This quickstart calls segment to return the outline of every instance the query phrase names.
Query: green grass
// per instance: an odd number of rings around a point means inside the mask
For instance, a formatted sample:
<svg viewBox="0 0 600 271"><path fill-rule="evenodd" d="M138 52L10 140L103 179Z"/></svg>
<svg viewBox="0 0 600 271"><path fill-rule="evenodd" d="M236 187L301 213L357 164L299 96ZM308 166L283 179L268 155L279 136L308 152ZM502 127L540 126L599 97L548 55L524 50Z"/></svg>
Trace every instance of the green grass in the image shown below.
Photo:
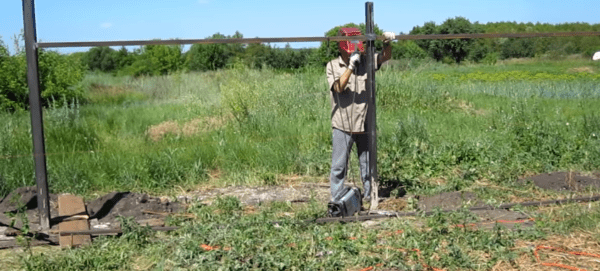
<svg viewBox="0 0 600 271"><path fill-rule="evenodd" d="M203 185L273 184L277 184L277 175L300 175L323 179L329 174L331 149L330 107L324 72L318 69L293 72L237 69L212 72L136 78L89 74L83 84L87 90L87 100L44 110L49 180L52 192L71 192L90 197L95 193L129 190L162 194ZM385 67L378 73L378 168L382 182L402 184L409 193L423 195L459 190L476 192L483 200L494 204L509 201L515 196L524 199L564 197L561 193L541 190L532 185L515 182L522 175L562 170L597 171L600 165L600 90L597 78L599 66L581 58L562 61L537 60L502 62L494 66L482 65L450 66L424 61ZM261 207L258 213L247 215L237 199L223 197L210 206L196 204L189 209L197 219L173 218L170 223L182 227L177 232L155 234L126 222L126 233L120 238L99 238L88 248L21 255L20 267L27 270L232 270L316 270L359 269L381 263L403 270L422 270L422 264L450 270L487 270L499 262L512 262L522 254L532 255L532 248L516 246L517 240L540 242L545 238L582 231L598 235L600 218L597 202L586 208L573 204L537 214L535 228L509 231L499 227L492 231L456 228L451 225L471 223L475 217L464 211L406 220L389 220L369 230L358 224L303 224L300 220L321 216L325 211L325 203L312 201L304 208L280 202ZM34 184L29 115L25 113L0 113L0 196L17 187ZM593 74L571 78L574 68L591 66ZM534 77L541 73L557 75L560 80L547 80ZM217 246L230 249L204 250L201 245ZM527 213L537 213L537 208L526 208ZM419 249L422 255L420 259L411 249ZM510 73L521 78L506 78ZM396 247L410 250L401 253Z"/></svg>
<svg viewBox="0 0 600 271"><path fill-rule="evenodd" d="M520 269L515 260L523 255L528 255L529 260L520 264L532 264L536 262L532 254L534 247L517 244L517 240L534 243L551 244L551 239L577 231L583 231L593 236L599 233L598 223L600 219L597 203L592 203L589 209L574 204L555 209L552 215L544 214L537 216L534 227L509 230L498 224L491 231L469 227L455 227L475 222L476 218L465 210L449 214L440 212L428 217L418 217L412 220L398 219L385 220L367 229L359 223L341 224L323 224L303 223L302 219L319 216L325 211L320 203L312 201L302 208L280 203L260 207L259 213L244 214L244 209L236 198L218 198L214 204L209 206L198 204L191 206L189 211L196 215L196 219L173 218L170 223L181 227L176 231L169 233L154 233L125 220L125 233L120 237L105 237L96 239L92 245L81 249L65 250L25 255L20 258L20 266L26 270L345 270L357 270L383 263L385 268L396 268L400 270L423 270L423 264L446 270L489 270L500 262L511 263L513 268ZM294 217L286 217L283 212L296 212ZM420 252L420 256L415 252L417 248Z"/></svg>
<svg viewBox="0 0 600 271"><path fill-rule="evenodd" d="M44 110L47 159L50 184L52 192L72 192L85 195L110 190L129 190L164 193L176 186L193 187L207 182L211 171L220 171L222 184L262 184L272 175L295 174L318 177L327 176L330 165L330 104L323 71L317 69L285 73L263 70L236 69L204 73L178 74L167 76L131 78L97 74L89 74L83 83L88 91L88 100ZM459 190L470 186L474 179L487 179L507 186L521 174L562 170L594 171L600 164L600 114L595 107L599 101L598 67L586 60L532 61L514 64L450 66L426 62L414 67L402 68L386 67L378 73L379 172L383 181L400 182L416 193ZM0 113L0 196L17 187L34 183L28 113ZM560 75L573 75L572 68L592 66L596 73L567 80L544 80L534 78L538 72ZM491 80L463 79L470 74L493 78L516 74L514 79ZM451 181L444 187L432 187L426 180L431 178L444 178ZM157 127L159 141L150 131Z"/></svg>

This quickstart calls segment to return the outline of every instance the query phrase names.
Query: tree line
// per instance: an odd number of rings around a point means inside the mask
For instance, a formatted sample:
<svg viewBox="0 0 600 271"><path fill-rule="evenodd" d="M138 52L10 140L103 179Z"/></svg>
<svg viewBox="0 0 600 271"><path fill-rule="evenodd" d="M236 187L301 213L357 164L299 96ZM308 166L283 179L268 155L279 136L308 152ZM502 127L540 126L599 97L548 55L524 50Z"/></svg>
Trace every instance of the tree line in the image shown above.
<svg viewBox="0 0 600 271"><path fill-rule="evenodd" d="M329 61L338 55L337 42L322 43L318 48L293 49L288 45L283 48L279 48L266 44L195 44L185 52L182 46L148 45L129 51L124 47L117 49L109 47L94 47L85 52L81 52L64 55L50 50L40 50L40 73L43 104L58 103L83 97L83 91L79 83L87 71L104 72L116 75L138 76L147 75L164 75L178 72L205 71L236 67L244 67L256 69L268 68L282 70L293 70L305 67L322 67ZM590 56L596 51L600 50L600 37L573 37L516 39L506 38L467 40L463 39L404 41L393 42L392 59L425 59L429 58L446 63L460 63L465 61L494 64L499 59L545 56L552 57L575 54ZM408 34L508 33L545 32L600 31L600 24L576 23L555 24L504 22L481 24L477 22L473 23L463 17L448 18L444 23L427 22L413 28ZM24 52L19 51L11 56L0 37L0 110L19 110L27 108L28 91L26 83L26 64ZM336 36L340 27L358 27L364 32L365 24L349 24L335 27L326 32L324 36ZM217 33L209 37L215 39L243 38L242 33L237 32L227 36ZM384 44L378 40L375 45L379 51ZM375 30L376 34L382 34L382 30L376 26Z"/></svg>
<svg viewBox="0 0 600 271"><path fill-rule="evenodd" d="M82 61L89 69L126 75L150 75L165 74L175 71L200 71L215 70L240 65L252 68L295 69L306 66L324 66L328 61L337 56L337 42L321 43L319 48L301 49L293 49L288 46L279 48L263 44L195 44L187 52L183 52L181 46L145 46L130 52L123 48L117 50L107 47L97 47L81 54ZM421 59L430 58L447 63L460 63L464 61L492 63L500 59L545 56L552 57L575 54L590 56L596 51L600 50L600 37L563 37L559 38L530 38L526 39L510 38L466 40L462 39L448 40L435 40L401 41L393 43L393 59L417 58ZM441 24L427 22L420 26L415 26L408 34L514 33L533 32L555 32L600 31L600 24L576 23L553 24L504 22L481 24L477 22L473 23L463 17L448 18ZM339 27L358 27L364 31L364 24L358 25L352 23L335 27L326 32L324 36L335 36ZM215 39L244 38L240 32L230 36L217 33L210 37ZM383 46L379 40L376 44L378 51ZM380 35L383 31L376 26L375 32Z"/></svg>

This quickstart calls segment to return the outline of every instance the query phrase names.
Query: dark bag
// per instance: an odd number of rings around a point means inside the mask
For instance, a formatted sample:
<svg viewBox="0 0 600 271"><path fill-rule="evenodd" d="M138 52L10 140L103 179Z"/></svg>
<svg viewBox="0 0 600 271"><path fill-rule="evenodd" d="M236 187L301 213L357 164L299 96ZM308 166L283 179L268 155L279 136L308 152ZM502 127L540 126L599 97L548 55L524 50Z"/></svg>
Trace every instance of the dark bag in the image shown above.
<svg viewBox="0 0 600 271"><path fill-rule="evenodd" d="M359 189L355 187L344 187L339 197L328 203L328 216L333 217L344 217L351 216L360 211L362 204L362 195Z"/></svg>

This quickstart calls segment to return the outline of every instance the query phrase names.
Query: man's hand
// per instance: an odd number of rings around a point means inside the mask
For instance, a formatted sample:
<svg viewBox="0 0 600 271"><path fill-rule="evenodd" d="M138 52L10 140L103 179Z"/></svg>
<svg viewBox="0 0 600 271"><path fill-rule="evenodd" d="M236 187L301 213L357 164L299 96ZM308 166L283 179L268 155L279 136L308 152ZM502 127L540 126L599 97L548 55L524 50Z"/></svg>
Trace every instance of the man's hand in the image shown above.
<svg viewBox="0 0 600 271"><path fill-rule="evenodd" d="M350 56L349 63L349 67L347 67L351 70L354 70L355 67L359 65L360 61L360 54L359 52L355 52Z"/></svg>
<svg viewBox="0 0 600 271"><path fill-rule="evenodd" d="M394 33L392 32L384 32L383 34L384 38L385 38L383 42L386 43L388 43L396 38Z"/></svg>

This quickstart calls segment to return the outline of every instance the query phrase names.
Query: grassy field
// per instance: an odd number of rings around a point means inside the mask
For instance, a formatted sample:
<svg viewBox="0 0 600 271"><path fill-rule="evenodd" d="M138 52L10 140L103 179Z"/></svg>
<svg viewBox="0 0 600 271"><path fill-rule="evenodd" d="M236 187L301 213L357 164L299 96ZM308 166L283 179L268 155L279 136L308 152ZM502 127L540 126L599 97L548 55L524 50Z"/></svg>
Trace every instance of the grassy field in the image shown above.
<svg viewBox="0 0 600 271"><path fill-rule="evenodd" d="M44 116L49 180L52 192L70 192L90 197L112 190L170 194L210 184L220 186L239 184L260 185L280 183L293 176L304 176L318 181L327 179L331 161L330 105L324 69L307 69L291 73L263 70L232 69L198 74L177 74L161 77L124 78L100 74L89 74L83 84L88 90L88 101L47 109ZM377 73L379 168L381 182L399 184L411 194L425 195L448 191L471 191L489 202L505 202L516 199L538 199L560 195L516 182L519 177L542 172L563 171L594 172L600 168L600 64L576 58L559 61L533 60L509 60L492 66L480 65L449 66L431 62L397 61ZM203 269L207 270L286 269L312 270L359 269L385 262L385 267L401 270L420 270L424 265L453 270L488 270L498 266L520 270L535 263L531 246L522 243L565 238L564 234L580 234L589 246L597 249L600 235L598 205L568 205L558 210L541 210L533 229L510 231L501 228L491 231L451 227L474 219L466 212L383 222L375 229L368 230L359 225L304 225L297 220L324 214L324 203L314 202L301 210L287 204L272 204L250 214L235 199L225 198L210 206L193 206L190 211L198 218L187 221L173 218L172 223L184 227L176 233L155 235L135 226L122 238L104 238L87 249L24 255L19 267L34 270L78 270L139 269L146 270ZM34 184L29 115L25 113L0 113L0 197L17 187ZM281 219L282 223L276 227L266 221ZM207 249L201 245L217 246L221 249ZM294 217L280 217L290 211ZM419 248L420 256L410 250Z"/></svg>
<svg viewBox="0 0 600 271"><path fill-rule="evenodd" d="M276 183L288 176L297 175L326 178L330 165L330 107L324 72L320 69L299 71L295 73L238 69L198 74L177 74L163 77L119 78L95 73L86 77L84 84L89 90L87 104L74 101L66 106L45 109L45 131L49 180L52 191L89 195L117 189L167 194L175 185L187 189L210 182L223 185ZM508 62L490 66L447 66L436 63L399 63L378 72L379 173L383 181L399 182L420 193L443 190L452 191L467 187L475 180L483 179L507 185L523 174L561 170L593 171L600 165L600 113L597 106L600 99L600 76L598 63L576 59L551 63L538 60ZM18 186L34 185L29 118L27 113L0 114L0 197Z"/></svg>

